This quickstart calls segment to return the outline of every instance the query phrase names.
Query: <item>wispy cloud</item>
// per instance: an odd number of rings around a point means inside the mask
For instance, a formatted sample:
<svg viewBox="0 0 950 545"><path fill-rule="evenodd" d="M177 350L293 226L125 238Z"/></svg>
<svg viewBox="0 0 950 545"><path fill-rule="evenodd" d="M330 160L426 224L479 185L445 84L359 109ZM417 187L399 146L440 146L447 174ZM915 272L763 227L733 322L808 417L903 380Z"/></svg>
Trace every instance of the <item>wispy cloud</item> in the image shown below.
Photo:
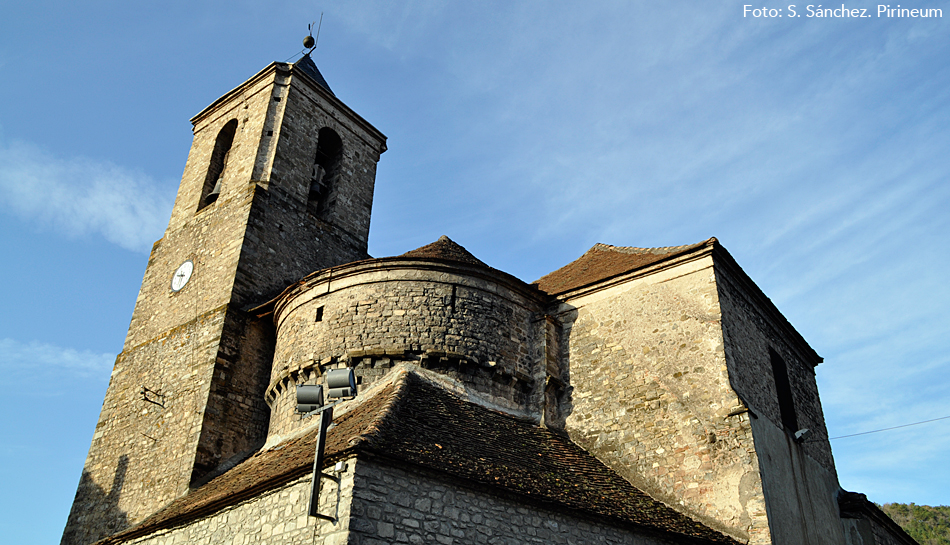
<svg viewBox="0 0 950 545"><path fill-rule="evenodd" d="M71 377L106 377L115 360L116 355L61 347L34 341L27 343L4 337L0 342L0 382L18 382L24 378L44 378L53 375L62 380Z"/></svg>
<svg viewBox="0 0 950 545"><path fill-rule="evenodd" d="M174 200L174 193L159 189L159 184L145 174L124 168L111 163L80 158L63 158L54 156L28 143L13 141L0 143L0 206L32 222L56 229L70 236L98 235L119 246L134 251L148 251L154 241L161 237Z"/></svg>

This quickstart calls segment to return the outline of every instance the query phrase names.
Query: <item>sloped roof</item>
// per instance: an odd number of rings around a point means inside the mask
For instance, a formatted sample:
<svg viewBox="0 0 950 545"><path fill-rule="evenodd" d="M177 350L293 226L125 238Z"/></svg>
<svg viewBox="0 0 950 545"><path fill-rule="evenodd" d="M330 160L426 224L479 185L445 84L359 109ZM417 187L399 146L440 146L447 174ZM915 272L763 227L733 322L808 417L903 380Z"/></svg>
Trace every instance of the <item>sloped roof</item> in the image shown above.
<svg viewBox="0 0 950 545"><path fill-rule="evenodd" d="M872 521L886 530L894 541L908 545L919 545L917 541L876 505L867 499L865 494L840 490L838 494L838 504L842 518L865 519Z"/></svg>
<svg viewBox="0 0 950 545"><path fill-rule="evenodd" d="M572 262L532 282L548 294L555 295L608 279L612 277L654 264L677 255L683 254L717 242L714 237L696 244L680 246L652 248L620 247L597 243L580 257Z"/></svg>
<svg viewBox="0 0 950 545"><path fill-rule="evenodd" d="M463 247L444 235L434 242L403 254L398 257L409 258L440 259L457 261L465 263L483 266L488 266L477 258Z"/></svg>
<svg viewBox="0 0 950 545"><path fill-rule="evenodd" d="M401 369L397 378L354 409L336 418L327 435L326 466L349 452L363 452L441 472L482 485L525 496L533 502L608 518L619 524L636 526L646 531L680 535L708 543L738 543L649 497L568 439L550 431L463 400L412 371ZM99 542L116 543L201 518L308 474L312 468L316 430L307 433L260 452L204 486L175 501L135 527Z"/></svg>
<svg viewBox="0 0 950 545"><path fill-rule="evenodd" d="M272 448L259 451L227 472L188 494L176 500L132 528L96 542L101 545L121 542L151 533L158 530L178 526L211 514L223 508L234 505L311 473L315 454L316 428L307 433L287 440ZM385 417L387 407L392 403L396 388L390 384L362 403L358 410L354 410L334 418L334 426L328 430L325 452L327 465L331 464L360 440L361 436L373 427L375 421Z"/></svg>
<svg viewBox="0 0 950 545"><path fill-rule="evenodd" d="M309 54L306 54L293 65L294 67L299 69L310 77L333 96L333 93L328 84L311 58Z"/></svg>

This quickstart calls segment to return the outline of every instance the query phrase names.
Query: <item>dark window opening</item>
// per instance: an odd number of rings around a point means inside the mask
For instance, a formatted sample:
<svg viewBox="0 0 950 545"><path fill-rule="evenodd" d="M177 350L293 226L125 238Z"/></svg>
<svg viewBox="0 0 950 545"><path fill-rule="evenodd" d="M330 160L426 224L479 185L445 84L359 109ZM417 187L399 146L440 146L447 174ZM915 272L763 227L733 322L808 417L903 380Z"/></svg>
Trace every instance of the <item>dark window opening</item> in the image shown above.
<svg viewBox="0 0 950 545"><path fill-rule="evenodd" d="M323 316L324 308L323 306L319 306L316 311L315 322L320 322L323 320Z"/></svg>
<svg viewBox="0 0 950 545"><path fill-rule="evenodd" d="M792 433L798 431L798 426L793 397L786 364L782 358L770 347L769 352L773 374L776 386L777 393L781 417L783 426Z"/></svg>
<svg viewBox="0 0 950 545"><path fill-rule="evenodd" d="M339 173L342 154L342 142L340 138L331 128L321 128L318 134L317 149L312 167L308 199L308 209L318 217L324 218L327 214L335 201L334 186Z"/></svg>
<svg viewBox="0 0 950 545"><path fill-rule="evenodd" d="M208 170L203 186L198 208L199 211L216 201L222 189L223 178L227 168L229 156L232 146L238 123L236 119L228 122L217 135Z"/></svg>
<svg viewBox="0 0 950 545"><path fill-rule="evenodd" d="M449 308L449 313L455 314L456 310L457 286L452 284L452 289L450 295L443 297L443 304Z"/></svg>

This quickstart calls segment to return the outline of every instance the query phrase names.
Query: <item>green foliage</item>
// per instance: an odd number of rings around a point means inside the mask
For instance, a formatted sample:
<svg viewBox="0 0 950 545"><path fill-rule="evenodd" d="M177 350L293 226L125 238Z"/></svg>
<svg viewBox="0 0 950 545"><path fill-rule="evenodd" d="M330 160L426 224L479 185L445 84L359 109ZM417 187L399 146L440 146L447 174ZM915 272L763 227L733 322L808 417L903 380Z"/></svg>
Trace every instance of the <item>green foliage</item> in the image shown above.
<svg viewBox="0 0 950 545"><path fill-rule="evenodd" d="M941 506L933 507L925 505L889 503L879 507L921 545L950 545L950 506Z"/></svg>

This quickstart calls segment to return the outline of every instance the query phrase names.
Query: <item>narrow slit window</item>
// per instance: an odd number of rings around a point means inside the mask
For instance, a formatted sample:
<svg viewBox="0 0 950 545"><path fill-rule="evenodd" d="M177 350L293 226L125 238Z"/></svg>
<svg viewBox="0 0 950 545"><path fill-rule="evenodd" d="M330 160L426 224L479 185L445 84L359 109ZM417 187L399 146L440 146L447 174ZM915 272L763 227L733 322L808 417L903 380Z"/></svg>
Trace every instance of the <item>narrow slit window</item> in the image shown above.
<svg viewBox="0 0 950 545"><path fill-rule="evenodd" d="M321 322L323 319L324 308L325 307L321 306L316 309L315 322Z"/></svg>
<svg viewBox="0 0 950 545"><path fill-rule="evenodd" d="M774 379L775 381L781 417L783 426L792 433L799 431L793 396L786 364L782 358L770 347L769 352Z"/></svg>
<svg viewBox="0 0 950 545"><path fill-rule="evenodd" d="M318 133L317 149L312 167L308 199L308 210L319 218L325 218L335 202L334 186L339 174L342 151L342 142L339 136L331 129L324 127Z"/></svg>
<svg viewBox="0 0 950 545"><path fill-rule="evenodd" d="M226 124L217 135L211 157L209 166L203 186L199 203L198 212L216 201L222 190L223 179L225 174L237 126L237 120L233 119Z"/></svg>

